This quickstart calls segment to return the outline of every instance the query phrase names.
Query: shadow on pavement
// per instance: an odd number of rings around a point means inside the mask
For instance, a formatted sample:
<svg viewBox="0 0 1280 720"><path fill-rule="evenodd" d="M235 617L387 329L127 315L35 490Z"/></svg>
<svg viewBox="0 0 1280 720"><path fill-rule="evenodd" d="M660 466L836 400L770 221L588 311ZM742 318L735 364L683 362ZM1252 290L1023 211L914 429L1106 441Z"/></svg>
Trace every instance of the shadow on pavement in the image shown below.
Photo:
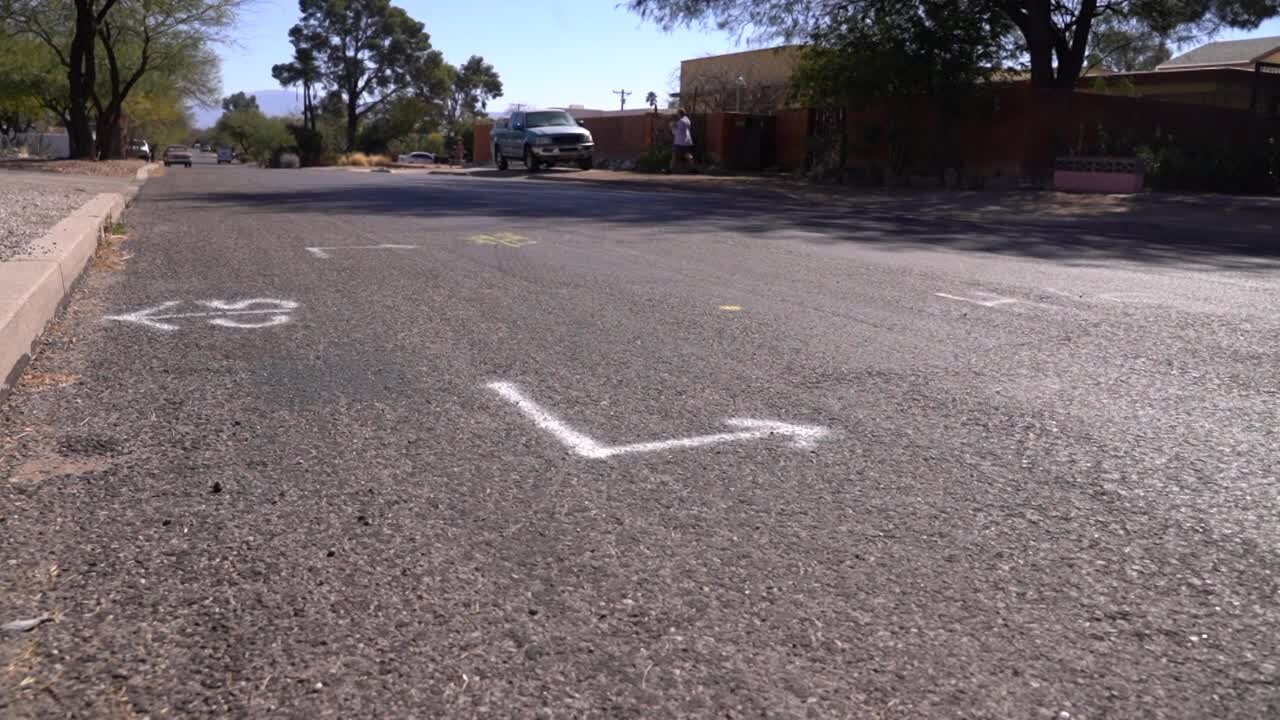
<svg viewBox="0 0 1280 720"><path fill-rule="evenodd" d="M852 242L883 249L939 248L1093 265L1124 261L1152 264L1192 264L1230 270L1267 270L1280 268L1280 234L1272 228L1229 227L1225 214L1219 229L1176 225L1117 217L1080 218L1010 214L978 219L948 217L946 208L904 197L846 207L777 198L772 203L759 197L716 192L683 193L666 190L644 193L585 183L557 182L539 183L485 182L480 178L527 178L524 170L493 170L474 171L458 178L403 176L404 183L346 183L307 187L291 185L264 191L231 191L182 194L152 193L147 201L189 206L226 205L249 211L439 218L484 216L508 219L583 221L612 224L632 230L649 227L673 234L728 231L764 236L785 232L802 232L802 241L822 244Z"/></svg>

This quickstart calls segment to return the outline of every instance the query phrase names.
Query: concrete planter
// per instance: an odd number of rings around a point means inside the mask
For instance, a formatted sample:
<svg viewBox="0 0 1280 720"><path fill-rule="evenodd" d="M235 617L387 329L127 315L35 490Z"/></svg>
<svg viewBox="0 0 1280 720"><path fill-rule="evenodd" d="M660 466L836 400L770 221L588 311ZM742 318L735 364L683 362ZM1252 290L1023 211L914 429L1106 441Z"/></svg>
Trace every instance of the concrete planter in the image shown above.
<svg viewBox="0 0 1280 720"><path fill-rule="evenodd" d="M1054 187L1058 191L1093 193L1131 193L1142 192L1144 185L1144 166L1137 158L1086 157L1066 157L1055 160Z"/></svg>

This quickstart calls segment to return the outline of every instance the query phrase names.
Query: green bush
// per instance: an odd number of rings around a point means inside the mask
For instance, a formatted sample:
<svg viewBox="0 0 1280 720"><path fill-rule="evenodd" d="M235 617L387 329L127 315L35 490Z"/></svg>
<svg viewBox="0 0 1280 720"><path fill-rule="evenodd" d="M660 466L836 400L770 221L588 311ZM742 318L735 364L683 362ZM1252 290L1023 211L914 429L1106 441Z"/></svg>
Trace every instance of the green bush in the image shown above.
<svg viewBox="0 0 1280 720"><path fill-rule="evenodd" d="M1157 134L1155 141L1138 149L1137 155L1145 164L1148 184L1156 190L1231 193L1270 194L1276 192L1280 176L1280 154L1275 139L1224 138L1211 141L1185 142L1171 135Z"/></svg>
<svg viewBox="0 0 1280 720"><path fill-rule="evenodd" d="M666 169L670 167L672 152L670 145L651 149L636 158L635 163L635 170L642 172L658 172Z"/></svg>
<svg viewBox="0 0 1280 720"><path fill-rule="evenodd" d="M307 167L326 165L326 156L332 154L326 150L323 133L312 130L304 125L290 124L288 129L294 140L293 145L296 149L301 165Z"/></svg>

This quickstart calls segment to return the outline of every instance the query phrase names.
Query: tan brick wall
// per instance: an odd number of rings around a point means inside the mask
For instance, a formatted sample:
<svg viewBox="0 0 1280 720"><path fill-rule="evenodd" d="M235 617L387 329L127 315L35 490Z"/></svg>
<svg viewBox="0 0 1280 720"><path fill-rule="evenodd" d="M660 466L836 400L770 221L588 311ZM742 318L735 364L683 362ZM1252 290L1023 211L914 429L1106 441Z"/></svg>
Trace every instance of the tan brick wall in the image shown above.
<svg viewBox="0 0 1280 720"><path fill-rule="evenodd" d="M797 66L803 50L803 46L783 46L688 60L681 62L681 104L692 112L734 111L738 104L738 77L744 78L745 84L741 92L742 112L770 112L785 107L791 78Z"/></svg>

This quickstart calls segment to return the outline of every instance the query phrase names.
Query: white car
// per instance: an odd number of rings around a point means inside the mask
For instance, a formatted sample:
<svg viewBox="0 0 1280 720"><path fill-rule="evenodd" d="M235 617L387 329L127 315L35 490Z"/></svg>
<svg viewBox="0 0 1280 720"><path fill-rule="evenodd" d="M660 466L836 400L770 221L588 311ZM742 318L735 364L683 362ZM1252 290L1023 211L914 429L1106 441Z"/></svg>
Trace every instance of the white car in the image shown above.
<svg viewBox="0 0 1280 720"><path fill-rule="evenodd" d="M399 163L412 164L433 164L437 161L435 155L429 152L421 151L416 151L400 155L398 159Z"/></svg>

